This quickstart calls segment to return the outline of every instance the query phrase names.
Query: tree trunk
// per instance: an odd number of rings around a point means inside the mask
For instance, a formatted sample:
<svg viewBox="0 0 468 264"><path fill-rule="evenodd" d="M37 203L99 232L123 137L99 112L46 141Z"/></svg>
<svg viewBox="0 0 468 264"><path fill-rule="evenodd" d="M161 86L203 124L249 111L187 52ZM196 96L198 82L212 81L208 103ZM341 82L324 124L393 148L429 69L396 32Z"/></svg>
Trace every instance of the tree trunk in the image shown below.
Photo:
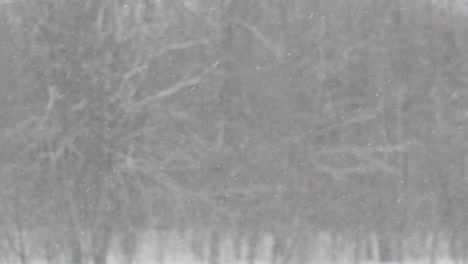
<svg viewBox="0 0 468 264"><path fill-rule="evenodd" d="M388 234L379 234L378 242L379 254L379 260L382 262L391 262L393 259L391 249L390 236L389 238Z"/></svg>
<svg viewBox="0 0 468 264"><path fill-rule="evenodd" d="M308 256L311 250L310 249L309 237L304 233L302 233L299 238L299 242L297 248L298 252L297 253L297 263L300 264L305 264L307 261Z"/></svg>
<svg viewBox="0 0 468 264"><path fill-rule="evenodd" d="M242 242L243 234L242 230L239 230L236 235L233 242L234 257L236 261L240 261L242 258L242 248L243 244Z"/></svg>
<svg viewBox="0 0 468 264"><path fill-rule="evenodd" d="M337 260L338 254L338 245L337 236L335 232L332 232L331 237L331 242L330 257L333 263L334 262Z"/></svg>
<svg viewBox="0 0 468 264"><path fill-rule="evenodd" d="M46 241L44 244L44 258L47 264L52 264L56 262L57 254L56 248L54 246L52 241Z"/></svg>
<svg viewBox="0 0 468 264"><path fill-rule="evenodd" d="M204 259L204 253L202 241L201 237L201 232L199 231L199 227L196 227L194 231L192 232L191 243L191 249L192 253L198 260L203 261Z"/></svg>
<svg viewBox="0 0 468 264"><path fill-rule="evenodd" d="M71 249L70 256L70 263L73 264L81 264L83 263L83 259L82 250L81 244L78 238L74 237L70 239L69 243L70 251Z"/></svg>
<svg viewBox="0 0 468 264"><path fill-rule="evenodd" d="M122 252L125 258L126 263L128 264L132 264L137 250L137 236L135 232L129 231L128 233L124 234L124 237L123 237L121 242Z"/></svg>
<svg viewBox="0 0 468 264"><path fill-rule="evenodd" d="M212 229L210 236L210 249L209 264L220 264L220 260L219 243L219 234L217 229L215 228Z"/></svg>
<svg viewBox="0 0 468 264"><path fill-rule="evenodd" d="M254 230L249 240L248 255L248 264L254 264L256 259L257 253L258 238L259 239L258 231Z"/></svg>
<svg viewBox="0 0 468 264"><path fill-rule="evenodd" d="M465 219L465 221L462 234L463 239L462 244L462 253L463 251L462 258L462 263L464 264L468 264L468 227L466 221Z"/></svg>
<svg viewBox="0 0 468 264"><path fill-rule="evenodd" d="M109 227L105 227L101 230L96 230L96 236L93 242L93 248L94 252L93 259L93 264L106 264L107 262L107 256L109 248L110 248L111 236L110 232Z"/></svg>
<svg viewBox="0 0 468 264"><path fill-rule="evenodd" d="M279 237L280 236L275 236L274 241L272 246L271 259L272 264L280 263L278 262L284 257L286 245L284 239Z"/></svg>
<svg viewBox="0 0 468 264"><path fill-rule="evenodd" d="M157 234L157 238L158 242L157 244L158 248L157 253L158 263L162 264L165 263L165 254L166 248L165 246L167 242L167 237L164 232L165 231L158 231Z"/></svg>
<svg viewBox="0 0 468 264"><path fill-rule="evenodd" d="M362 243L363 245L362 240L360 232L358 231L354 237L354 241L353 256L353 264L360 264L362 261L362 252L363 250Z"/></svg>
<svg viewBox="0 0 468 264"><path fill-rule="evenodd" d="M28 262L27 254L26 251L26 247L24 239L24 235L23 232L19 232L18 239L18 257L20 261L21 264L27 264Z"/></svg>
<svg viewBox="0 0 468 264"><path fill-rule="evenodd" d="M437 264L437 252L439 236L437 230L435 230L434 232L433 230L433 235L431 243L430 261L430 264Z"/></svg>

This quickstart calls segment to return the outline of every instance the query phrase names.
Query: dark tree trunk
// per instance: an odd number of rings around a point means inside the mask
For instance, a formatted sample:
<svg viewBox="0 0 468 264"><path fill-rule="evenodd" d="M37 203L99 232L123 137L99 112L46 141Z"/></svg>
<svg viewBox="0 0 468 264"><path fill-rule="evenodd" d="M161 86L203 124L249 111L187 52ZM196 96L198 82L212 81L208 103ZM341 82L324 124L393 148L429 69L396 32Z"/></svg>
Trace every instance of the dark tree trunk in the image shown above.
<svg viewBox="0 0 468 264"><path fill-rule="evenodd" d="M83 256L82 251L81 244L78 238L71 238L69 242L70 252L70 263L73 264L82 264L83 262Z"/></svg>
<svg viewBox="0 0 468 264"><path fill-rule="evenodd" d="M274 239L272 247L271 260L272 264L280 263L278 262L284 257L285 251L285 243L283 239L278 236L277 235Z"/></svg>
<svg viewBox="0 0 468 264"><path fill-rule="evenodd" d="M215 228L212 229L210 236L210 249L209 264L220 264L220 260L219 243L219 234L217 229Z"/></svg>
<svg viewBox="0 0 468 264"><path fill-rule="evenodd" d="M259 236L257 231L253 231L253 232L249 240L248 253L248 264L254 264L257 256L257 248Z"/></svg>
<svg viewBox="0 0 468 264"><path fill-rule="evenodd" d="M234 257L236 261L240 261L242 257L242 243L243 233L241 229L239 229L235 238L233 242Z"/></svg>
<svg viewBox="0 0 468 264"><path fill-rule="evenodd" d="M158 263L162 264L165 263L165 254L166 248L165 246L167 242L166 240L166 236L165 232L160 230L160 231L157 232L157 238L158 242L157 244L158 248L157 253L158 251L158 257L157 255L158 261Z"/></svg>
<svg viewBox="0 0 468 264"><path fill-rule="evenodd" d="M97 230L96 232L96 236L93 242L94 247L93 264L106 264L107 262L107 256L110 245L111 239L110 228L108 227L104 227L103 230Z"/></svg>
<svg viewBox="0 0 468 264"><path fill-rule="evenodd" d="M132 264L137 250L137 244L138 240L136 235L135 232L129 231L123 237L121 242L122 252L125 258L126 263L128 264Z"/></svg>
<svg viewBox="0 0 468 264"><path fill-rule="evenodd" d="M391 262L393 259L391 249L391 245L389 236L387 235L380 234L378 239L379 251L379 258L381 262Z"/></svg>
<svg viewBox="0 0 468 264"><path fill-rule="evenodd" d="M204 252L203 248L202 239L201 235L202 235L200 231L197 230L200 228L196 228L195 231L192 232L191 243L191 250L193 255L198 259L202 261L204 260Z"/></svg>

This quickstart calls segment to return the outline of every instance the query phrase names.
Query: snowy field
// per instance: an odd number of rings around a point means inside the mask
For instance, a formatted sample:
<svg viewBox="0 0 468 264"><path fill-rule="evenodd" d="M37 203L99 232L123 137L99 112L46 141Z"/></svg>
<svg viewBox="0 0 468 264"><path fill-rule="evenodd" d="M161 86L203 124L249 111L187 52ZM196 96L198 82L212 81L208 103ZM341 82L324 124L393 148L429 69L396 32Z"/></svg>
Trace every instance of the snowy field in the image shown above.
<svg viewBox="0 0 468 264"><path fill-rule="evenodd" d="M165 234L164 244L157 244L158 238L157 233L149 232L148 233L139 235L140 239L131 264L208 264L209 250L207 241L202 239L201 245L203 249L203 257L197 256L193 253L193 243L190 243L191 239L191 233L182 235L178 232L172 232ZM321 234L316 242L317 247L309 252L305 252L307 260L302 264L378 264L383 262L378 261L366 260L356 261L352 254L352 247L348 246L343 246L338 249L334 260L330 258L331 253L329 241L326 234ZM220 242L220 251L219 264L253 264L248 259L249 249L248 241L243 241L241 247L241 252L240 257L235 258L233 247L233 239L225 239ZM272 259L272 246L273 238L266 236L256 245L256 253L254 264L292 264L296 263L294 255L289 262L280 257L274 261ZM13 255L7 258L4 256L0 260L0 264L65 264L70 263L65 260L65 256L58 257L55 261L49 262L38 259L30 259L25 263L18 261L19 258ZM463 262L455 262L449 259L446 254L439 252L440 257L434 262L427 258L414 259L401 262L385 262L385 264L462 264ZM118 243L114 242L107 258L107 263L112 264L130 264L124 252L120 247ZM83 249L84 251L84 260L83 264L90 264L93 262L86 258L91 249L86 247L86 242Z"/></svg>

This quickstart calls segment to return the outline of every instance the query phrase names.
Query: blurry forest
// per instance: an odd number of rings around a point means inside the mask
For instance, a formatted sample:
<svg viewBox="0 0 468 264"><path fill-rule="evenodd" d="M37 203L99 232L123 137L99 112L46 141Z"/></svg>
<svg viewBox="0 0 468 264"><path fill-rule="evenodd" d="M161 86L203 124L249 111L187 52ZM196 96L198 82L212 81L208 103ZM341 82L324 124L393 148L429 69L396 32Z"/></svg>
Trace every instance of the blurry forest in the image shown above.
<svg viewBox="0 0 468 264"><path fill-rule="evenodd" d="M120 252L125 263L133 263L146 234L153 234L155 258L151 263L163 263L170 253L168 238L177 232L195 258L210 264L230 263L225 256L255 264L266 249L271 264L309 263L323 253L333 262L345 253L353 264L367 261L396 262L422 258L433 264L443 257L458 263L468 263L468 17L464 3L447 0L334 0L174 0L12 0L0 2L0 148L0 263L32 263L39 259L47 263L106 264L112 252Z"/></svg>

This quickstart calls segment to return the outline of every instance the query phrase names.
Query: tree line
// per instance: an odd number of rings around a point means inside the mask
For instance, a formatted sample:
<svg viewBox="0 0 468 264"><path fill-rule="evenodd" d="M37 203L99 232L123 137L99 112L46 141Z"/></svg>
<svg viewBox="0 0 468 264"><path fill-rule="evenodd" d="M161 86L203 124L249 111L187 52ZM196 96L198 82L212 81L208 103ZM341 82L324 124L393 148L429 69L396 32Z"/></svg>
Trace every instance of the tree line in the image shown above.
<svg viewBox="0 0 468 264"><path fill-rule="evenodd" d="M244 1L226 0L188 0L184 1L140 0L69 1L63 0L13 1L0 3L1 61L1 156L0 251L4 262L26 264L36 259L56 262L105 264L116 244L128 263L133 263L143 234L151 230L158 234L158 260L163 263L168 232L177 231L184 235L193 254L211 264L219 263L228 250L236 258L256 263L262 238L271 237L271 263L304 263L317 256L321 235L328 236L327 256L335 260L345 250L357 264L370 259L384 262L426 258L433 263L446 255L458 263L468 262L468 187L467 162L468 92L467 63L468 21L461 5L454 1L363 0L359 1L293 0ZM231 240L232 249L221 246Z"/></svg>

